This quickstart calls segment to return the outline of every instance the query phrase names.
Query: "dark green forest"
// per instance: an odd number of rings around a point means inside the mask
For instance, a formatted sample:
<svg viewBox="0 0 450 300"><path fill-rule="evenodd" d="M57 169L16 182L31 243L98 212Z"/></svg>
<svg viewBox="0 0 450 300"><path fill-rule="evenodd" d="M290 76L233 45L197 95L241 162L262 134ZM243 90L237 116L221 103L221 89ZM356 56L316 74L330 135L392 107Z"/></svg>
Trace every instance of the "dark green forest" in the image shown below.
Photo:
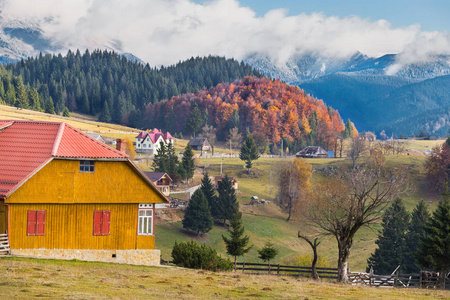
<svg viewBox="0 0 450 300"><path fill-rule="evenodd" d="M82 55L78 50L74 52L69 50L66 56L49 54L32 57L14 64L9 64L0 71L1 82L0 91L1 102L8 105L14 105L20 108L26 108L59 114L65 112L73 111L98 116L100 121L117 123L145 129L144 113L146 105L186 93L193 93L199 90L211 87L223 82L231 82L249 75L260 77L264 76L248 65L238 61L221 57L192 58L168 67L153 68L148 65L130 61L116 53L106 51L96 50L91 53L87 50Z"/></svg>

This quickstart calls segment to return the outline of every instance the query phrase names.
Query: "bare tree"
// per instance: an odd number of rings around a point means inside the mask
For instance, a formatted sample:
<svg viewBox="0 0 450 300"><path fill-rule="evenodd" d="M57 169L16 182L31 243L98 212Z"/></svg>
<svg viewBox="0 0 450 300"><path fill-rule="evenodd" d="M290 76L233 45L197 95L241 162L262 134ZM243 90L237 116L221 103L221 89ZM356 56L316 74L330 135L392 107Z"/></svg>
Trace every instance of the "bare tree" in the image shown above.
<svg viewBox="0 0 450 300"><path fill-rule="evenodd" d="M278 203L288 214L287 221L289 221L294 211L300 204L301 198L306 199L310 185L309 181L312 176L312 167L305 159L299 158L294 159L283 163L279 166L277 175L278 183Z"/></svg>
<svg viewBox="0 0 450 300"><path fill-rule="evenodd" d="M240 148L242 140L242 134L238 133L238 129L239 128L235 127L229 130L229 142L231 143L231 147L234 148Z"/></svg>
<svg viewBox="0 0 450 300"><path fill-rule="evenodd" d="M391 201L407 188L408 184L407 171L385 167L384 157L379 151L371 156L370 161L362 165L357 169L343 169L331 180L327 180L316 186L311 198L310 205L306 213L309 221L319 229L325 235L335 236L338 246L338 282L348 282L347 267L351 249L353 245L355 235L361 227L370 225L380 220L382 216L382 212Z"/></svg>
<svg viewBox="0 0 450 300"><path fill-rule="evenodd" d="M214 155L214 147L216 139L216 129L212 126L211 126L206 125L202 127L202 132L201 136L207 138L211 146L212 151L212 155Z"/></svg>
<svg viewBox="0 0 450 300"><path fill-rule="evenodd" d="M350 150L349 148L347 155L352 159L352 168L355 169L356 167L357 160L360 158L364 151L366 151L367 147L365 142L364 139L358 136L359 137L351 138Z"/></svg>
<svg viewBox="0 0 450 300"><path fill-rule="evenodd" d="M318 245L319 247L320 242L318 242L318 237L315 237L313 241L312 238L307 237L309 236L302 235L300 231L298 231L298 237L301 238L307 242L311 247L313 251L312 271L312 275L311 273L313 279L319 279L319 277L316 266L318 258L317 249Z"/></svg>

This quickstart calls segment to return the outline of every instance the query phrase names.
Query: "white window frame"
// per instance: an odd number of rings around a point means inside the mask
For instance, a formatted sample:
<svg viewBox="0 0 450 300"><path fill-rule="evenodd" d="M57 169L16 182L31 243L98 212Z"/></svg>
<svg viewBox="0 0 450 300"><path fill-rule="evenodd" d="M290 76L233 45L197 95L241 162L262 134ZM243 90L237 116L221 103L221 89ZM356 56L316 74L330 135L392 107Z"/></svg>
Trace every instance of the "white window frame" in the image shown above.
<svg viewBox="0 0 450 300"><path fill-rule="evenodd" d="M155 214L154 208L154 204L139 204L138 213L138 226L137 231L138 235L154 235L154 212Z"/></svg>

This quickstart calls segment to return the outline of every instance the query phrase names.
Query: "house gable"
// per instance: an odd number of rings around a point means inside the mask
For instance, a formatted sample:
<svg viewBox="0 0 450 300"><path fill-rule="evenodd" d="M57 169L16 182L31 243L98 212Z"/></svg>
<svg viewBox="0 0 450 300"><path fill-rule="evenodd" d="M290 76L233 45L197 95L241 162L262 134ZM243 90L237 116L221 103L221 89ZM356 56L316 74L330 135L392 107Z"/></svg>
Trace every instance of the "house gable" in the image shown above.
<svg viewBox="0 0 450 300"><path fill-rule="evenodd" d="M135 169L134 165L126 161L95 161L95 172L79 172L80 160L53 159L6 199L5 203L162 203L167 201L157 188Z"/></svg>

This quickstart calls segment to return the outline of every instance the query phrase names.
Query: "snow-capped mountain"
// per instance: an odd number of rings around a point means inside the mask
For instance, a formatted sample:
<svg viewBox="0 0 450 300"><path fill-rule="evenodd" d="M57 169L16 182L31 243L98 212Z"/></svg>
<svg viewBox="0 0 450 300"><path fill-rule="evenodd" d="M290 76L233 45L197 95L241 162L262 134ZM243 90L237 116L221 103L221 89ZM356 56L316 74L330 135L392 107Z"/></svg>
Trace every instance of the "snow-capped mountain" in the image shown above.
<svg viewBox="0 0 450 300"><path fill-rule="evenodd" d="M390 54L375 58L358 53L345 58L328 57L315 53L294 57L282 63L260 53L256 53L243 60L272 78L279 78L287 83L298 85L308 93L323 100L329 105L339 110L344 119L350 118L360 131L369 130L379 133L383 129L391 132L411 135L423 130L435 135L447 134L450 126L450 56L439 56L411 64L402 63L402 55ZM69 46L59 44L47 36L44 28L52 23L51 19L19 21L9 19L0 14L0 63L15 62L40 53L66 53ZM100 48L112 50L137 63L146 63L130 53L124 53L121 42L103 36L95 40L86 40L80 45L71 45L83 51L83 48Z"/></svg>

